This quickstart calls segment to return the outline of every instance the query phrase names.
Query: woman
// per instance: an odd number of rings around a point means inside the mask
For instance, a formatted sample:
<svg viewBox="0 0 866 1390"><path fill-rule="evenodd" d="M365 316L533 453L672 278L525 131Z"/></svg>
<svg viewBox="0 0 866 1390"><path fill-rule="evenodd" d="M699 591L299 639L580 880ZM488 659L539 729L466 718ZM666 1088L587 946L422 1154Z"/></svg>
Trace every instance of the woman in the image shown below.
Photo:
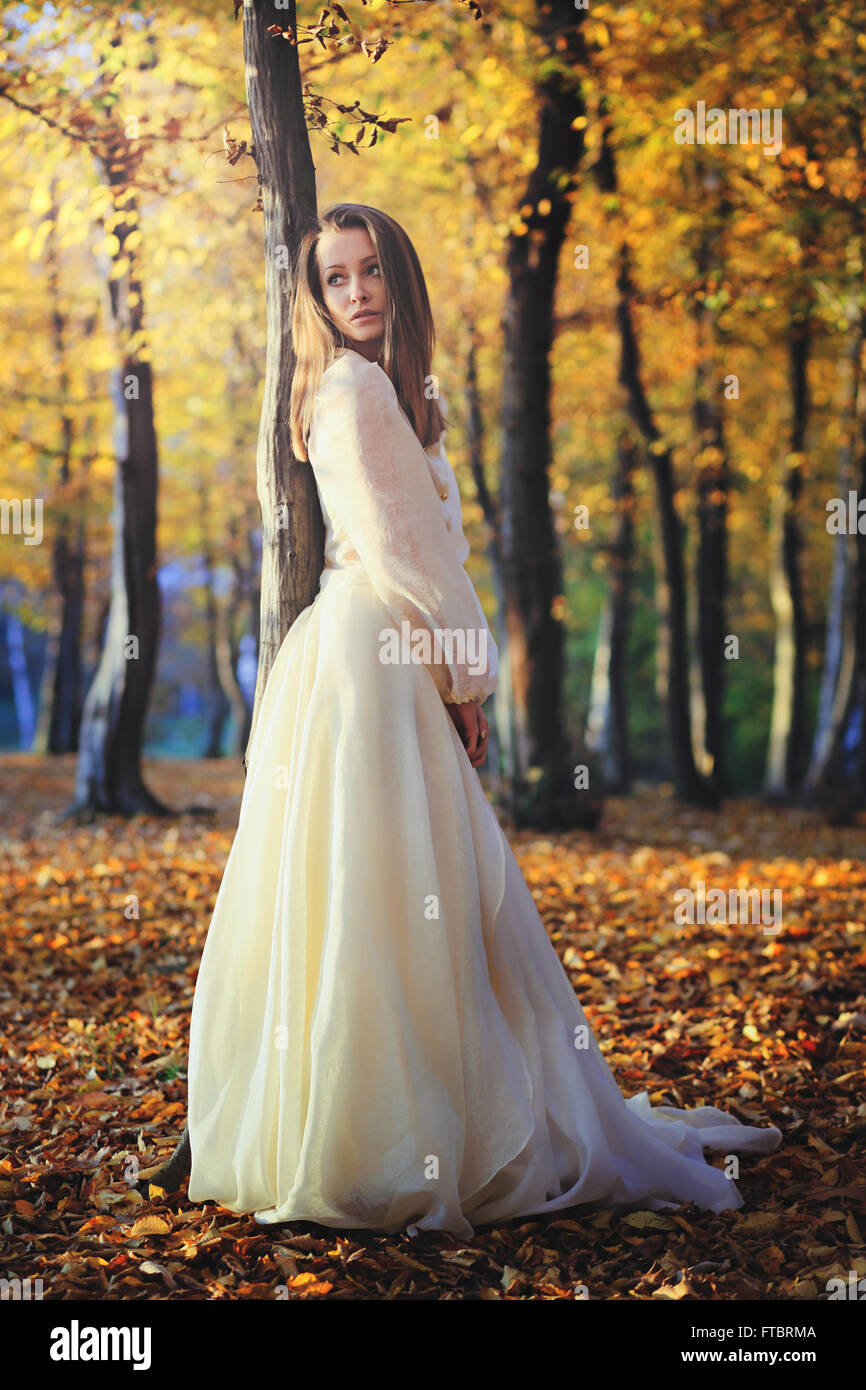
<svg viewBox="0 0 866 1390"><path fill-rule="evenodd" d="M480 706L496 686L498 651L468 576L457 485L442 443L444 401L430 390L433 325L422 269L408 236L390 217L364 205L342 204L327 213L299 250L293 329L298 362L291 404L293 450L312 464L326 526L325 565L317 597L288 630L268 678L252 742L239 822L205 945L192 1012L189 1072L190 1195L272 1223L304 1219L339 1228L440 1229L469 1237L475 1225L598 1202L660 1208L692 1201L713 1211L743 1205L734 1183L704 1159L703 1148L768 1153L782 1140L778 1129L747 1127L715 1108L650 1107L647 1092L623 1099L552 947L522 875L473 769L484 761L488 725Z"/></svg>

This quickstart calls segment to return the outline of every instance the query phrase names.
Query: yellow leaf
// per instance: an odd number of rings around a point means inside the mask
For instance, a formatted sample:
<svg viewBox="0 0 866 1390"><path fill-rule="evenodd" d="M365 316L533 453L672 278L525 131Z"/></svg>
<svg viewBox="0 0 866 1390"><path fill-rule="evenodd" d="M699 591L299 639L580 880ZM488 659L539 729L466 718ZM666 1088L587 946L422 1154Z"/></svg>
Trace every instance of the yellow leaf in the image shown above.
<svg viewBox="0 0 866 1390"><path fill-rule="evenodd" d="M170 1233L172 1227L165 1219L158 1216L149 1215L138 1218L132 1226L130 1234L132 1238L148 1235L161 1235Z"/></svg>

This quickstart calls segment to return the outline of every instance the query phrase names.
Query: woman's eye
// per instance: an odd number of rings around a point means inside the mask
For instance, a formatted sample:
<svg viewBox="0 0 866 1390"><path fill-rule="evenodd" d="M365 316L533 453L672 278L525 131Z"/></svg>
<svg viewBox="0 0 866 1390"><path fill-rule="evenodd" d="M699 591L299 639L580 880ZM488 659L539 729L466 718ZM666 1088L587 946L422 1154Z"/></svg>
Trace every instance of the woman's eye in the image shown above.
<svg viewBox="0 0 866 1390"><path fill-rule="evenodd" d="M332 272L327 278L326 282L329 287L333 285L344 278L340 272ZM378 277L381 273L378 265L374 264L367 268L368 272L374 271Z"/></svg>

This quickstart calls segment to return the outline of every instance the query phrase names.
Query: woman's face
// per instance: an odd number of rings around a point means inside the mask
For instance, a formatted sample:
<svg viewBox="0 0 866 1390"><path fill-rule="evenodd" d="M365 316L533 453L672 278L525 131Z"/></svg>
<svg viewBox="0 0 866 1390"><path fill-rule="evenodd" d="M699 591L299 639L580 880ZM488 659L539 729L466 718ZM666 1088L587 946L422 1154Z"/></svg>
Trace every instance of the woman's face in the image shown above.
<svg viewBox="0 0 866 1390"><path fill-rule="evenodd" d="M348 228L343 230L323 232L317 244L317 261L325 306L334 323L342 333L347 344L374 361L383 337L387 296L375 249L366 228Z"/></svg>

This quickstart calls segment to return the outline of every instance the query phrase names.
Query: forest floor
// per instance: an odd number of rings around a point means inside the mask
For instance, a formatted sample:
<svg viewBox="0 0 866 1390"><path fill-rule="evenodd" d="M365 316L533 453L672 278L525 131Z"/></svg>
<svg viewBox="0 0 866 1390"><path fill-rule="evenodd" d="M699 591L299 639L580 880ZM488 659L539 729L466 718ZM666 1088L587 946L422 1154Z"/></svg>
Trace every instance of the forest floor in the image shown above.
<svg viewBox="0 0 866 1390"><path fill-rule="evenodd" d="M737 1185L746 1202L738 1211L569 1211L477 1229L472 1240L427 1232L415 1237L332 1230L305 1223L266 1228L217 1206L135 1187L137 1173L168 1155L183 1125L189 1013L201 950L237 821L244 776L238 761L145 762L149 785L173 806L197 805L172 820L112 818L81 827L55 819L73 795L74 757L0 756L0 881L3 905L0 926L0 1278L42 1278L44 1299L770 1299L826 1299L830 1278L866 1277L866 1083L866 873L863 826L835 829L805 810L772 810L758 801L729 802L720 812L690 810L655 792L609 802L596 834L508 834L543 920L624 1094L648 1090L653 1103L720 1106L751 1124L775 1123L785 1136L773 1155L742 1158ZM766 932L760 924L674 925L675 891L704 881L709 887L782 890L782 930Z"/></svg>

